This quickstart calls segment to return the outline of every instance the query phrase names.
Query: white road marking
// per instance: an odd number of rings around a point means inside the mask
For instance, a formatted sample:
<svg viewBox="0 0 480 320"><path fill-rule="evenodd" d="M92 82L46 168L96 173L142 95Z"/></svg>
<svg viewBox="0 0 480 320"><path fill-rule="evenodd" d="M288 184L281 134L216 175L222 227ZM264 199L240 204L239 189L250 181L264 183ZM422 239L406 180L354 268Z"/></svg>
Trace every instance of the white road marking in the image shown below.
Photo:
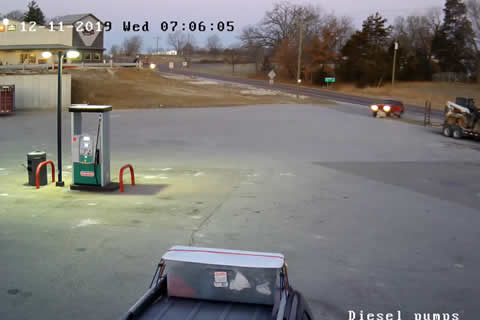
<svg viewBox="0 0 480 320"><path fill-rule="evenodd" d="M158 176L154 176L148 175L149 176L144 176L145 179L154 179Z"/></svg>
<svg viewBox="0 0 480 320"><path fill-rule="evenodd" d="M161 169L161 171L169 171L173 169L171 168L165 168Z"/></svg>
<svg viewBox="0 0 480 320"><path fill-rule="evenodd" d="M8 197L8 193L1 193L0 196L6 197L7 195Z"/></svg>
<svg viewBox="0 0 480 320"><path fill-rule="evenodd" d="M195 177L202 176L206 174L202 172L198 172L194 174Z"/></svg>
<svg viewBox="0 0 480 320"><path fill-rule="evenodd" d="M91 206L95 206L98 204L96 203L89 203L86 205Z"/></svg>

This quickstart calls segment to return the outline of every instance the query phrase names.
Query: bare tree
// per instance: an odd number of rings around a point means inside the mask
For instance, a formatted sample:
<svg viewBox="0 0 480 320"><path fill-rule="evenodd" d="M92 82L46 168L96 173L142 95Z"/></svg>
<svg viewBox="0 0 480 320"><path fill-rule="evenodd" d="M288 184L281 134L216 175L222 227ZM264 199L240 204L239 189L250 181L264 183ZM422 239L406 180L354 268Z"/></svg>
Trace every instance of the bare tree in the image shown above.
<svg viewBox="0 0 480 320"><path fill-rule="evenodd" d="M332 14L324 16L321 20L321 25L320 30L318 33L319 36L323 36L328 35L328 39L331 50L338 54L341 48L344 46L355 30L353 26L352 18L346 16L338 17ZM326 40L325 38L320 40Z"/></svg>
<svg viewBox="0 0 480 320"><path fill-rule="evenodd" d="M177 32L171 33L168 36L168 37L167 41L170 46L179 53L180 53L187 43L187 37L185 33L180 30L175 31Z"/></svg>
<svg viewBox="0 0 480 320"><path fill-rule="evenodd" d="M212 35L207 38L207 46L206 46L211 54L216 55L220 52L219 51L222 47L220 37L216 34Z"/></svg>
<svg viewBox="0 0 480 320"><path fill-rule="evenodd" d="M474 46L476 53L477 80L480 84L480 0L469 0L467 3L468 16L472 22L472 26L475 33L475 42Z"/></svg>
<svg viewBox="0 0 480 320"><path fill-rule="evenodd" d="M403 50L409 54L414 54L419 50L429 56L431 55L432 43L433 38L437 29L437 24L425 16L409 16L407 17L399 17L395 20L393 32L393 36L400 44Z"/></svg>
<svg viewBox="0 0 480 320"><path fill-rule="evenodd" d="M467 8L469 17L472 22L472 25L475 33L477 45L477 49L479 47L480 37L480 0L469 0L467 3Z"/></svg>
<svg viewBox="0 0 480 320"><path fill-rule="evenodd" d="M239 63L240 62L241 52L241 47L239 44L235 44L224 50L225 60L227 63L231 64L232 68L232 74L236 73L235 72L235 65Z"/></svg>
<svg viewBox="0 0 480 320"><path fill-rule="evenodd" d="M185 37L185 44L182 49L181 47L180 55L182 55L185 59L185 61L190 62L192 54L194 53L195 49L195 39L193 35L194 34L188 33Z"/></svg>
<svg viewBox="0 0 480 320"><path fill-rule="evenodd" d="M398 63L400 70L404 70L403 75L404 79L417 80L427 80L431 78L433 70L433 66L432 62L433 56L433 46L434 40L439 31L442 24L442 12L440 8L431 8L423 15L413 15L405 17L397 17L394 22L392 38L399 43L400 49L398 59Z"/></svg>
<svg viewBox="0 0 480 320"><path fill-rule="evenodd" d="M428 25L430 29L430 32L434 34L438 32L439 31L443 21L443 12L441 8L439 7L431 7L427 12L425 16L428 22Z"/></svg>
<svg viewBox="0 0 480 320"><path fill-rule="evenodd" d="M244 43L243 48L244 48L246 52L245 52L249 60L249 62L254 62L255 64L255 72L259 72L261 65L262 61L264 60L265 54L265 48L261 45L255 42L250 41L246 43Z"/></svg>
<svg viewBox="0 0 480 320"><path fill-rule="evenodd" d="M134 35L134 36L125 39L123 43L123 48L125 55L130 56L132 56L138 53L139 53L140 50L142 46L143 42L142 38L138 35Z"/></svg>
<svg viewBox="0 0 480 320"><path fill-rule="evenodd" d="M6 14L4 17L9 19L12 20L23 21L25 14L26 13L20 10L13 10Z"/></svg>
<svg viewBox="0 0 480 320"><path fill-rule="evenodd" d="M273 57L273 61L279 66L279 70L281 74L286 76L290 78L294 78L297 68L297 47L295 41L285 38L287 39L283 39L276 49Z"/></svg>
<svg viewBox="0 0 480 320"><path fill-rule="evenodd" d="M321 16L320 9L309 5L299 5L288 2L276 3L271 11L267 11L262 21L255 26L249 26L242 31L240 38L243 42L255 42L264 47L276 47L285 39L293 39L298 38L299 24L301 20L303 24L304 36L306 40L311 39L317 34L321 25L320 20Z"/></svg>

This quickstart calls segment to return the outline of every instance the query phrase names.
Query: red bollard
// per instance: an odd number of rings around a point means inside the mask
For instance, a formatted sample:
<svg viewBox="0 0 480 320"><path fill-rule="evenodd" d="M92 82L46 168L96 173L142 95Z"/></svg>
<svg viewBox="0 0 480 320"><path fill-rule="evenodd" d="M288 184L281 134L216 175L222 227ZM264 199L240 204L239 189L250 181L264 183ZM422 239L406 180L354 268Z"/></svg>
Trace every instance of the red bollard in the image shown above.
<svg viewBox="0 0 480 320"><path fill-rule="evenodd" d="M55 182L55 167L54 163L50 160L42 162L37 166L36 173L36 189L39 189L39 175L41 168L45 165L50 164L52 168L52 182Z"/></svg>
<svg viewBox="0 0 480 320"><path fill-rule="evenodd" d="M119 180L120 188L120 192L124 193L123 178L123 171L127 168L131 169L130 170L131 180L131 184L134 185L135 185L134 171L132 165L128 164L127 164L120 169Z"/></svg>

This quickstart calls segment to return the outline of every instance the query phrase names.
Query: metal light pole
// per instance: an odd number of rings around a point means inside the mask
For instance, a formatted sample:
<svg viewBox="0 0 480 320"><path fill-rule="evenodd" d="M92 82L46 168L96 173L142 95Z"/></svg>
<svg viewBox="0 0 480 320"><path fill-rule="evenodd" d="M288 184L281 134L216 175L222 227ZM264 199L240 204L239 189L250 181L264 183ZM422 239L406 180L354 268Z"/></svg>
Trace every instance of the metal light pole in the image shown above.
<svg viewBox="0 0 480 320"><path fill-rule="evenodd" d="M79 58L80 52L73 50L67 52L57 51L58 63L58 78L57 107L57 140L58 174L58 178L56 184L57 187L64 187L64 182L62 179L62 128L61 123L62 119L61 115L62 111L62 80L63 62L63 58L66 56L71 59ZM46 51L42 53L42 58L49 59L52 55L51 51Z"/></svg>
<svg viewBox="0 0 480 320"><path fill-rule="evenodd" d="M301 18L299 29L300 27L299 34L299 39L298 52L297 71L297 78L296 91L296 95L297 101L299 98L299 88L301 80L300 78L301 74L301 60L302 52L303 32L303 21Z"/></svg>
<svg viewBox="0 0 480 320"><path fill-rule="evenodd" d="M56 187L64 187L64 182L62 179L62 129L61 125L62 117L61 119L62 109L61 111L62 105L62 77L63 61L64 53L60 51L58 53L58 87L57 110L57 140L58 174L58 180L56 183Z"/></svg>
<svg viewBox="0 0 480 320"><path fill-rule="evenodd" d="M392 88L394 85L395 78L396 64L396 56L398 48L398 43L399 42L395 41L394 48L394 55L393 62L392 79Z"/></svg>

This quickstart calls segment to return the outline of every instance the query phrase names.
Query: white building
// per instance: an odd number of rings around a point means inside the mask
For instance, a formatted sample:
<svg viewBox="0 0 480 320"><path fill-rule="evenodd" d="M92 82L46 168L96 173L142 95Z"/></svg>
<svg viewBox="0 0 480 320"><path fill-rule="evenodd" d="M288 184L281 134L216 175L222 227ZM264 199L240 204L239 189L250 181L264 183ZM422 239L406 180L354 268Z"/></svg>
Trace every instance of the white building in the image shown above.
<svg viewBox="0 0 480 320"><path fill-rule="evenodd" d="M56 62L56 53L59 51L75 50L80 52L80 57L73 59L65 59L67 63L86 62L100 62L103 60L104 44L104 38L103 23L92 14L77 14L59 17L43 26L32 23L12 20L8 21L7 25L0 22L0 63L4 65L7 64L39 64ZM41 54L43 51L50 51L53 55L48 59L44 59Z"/></svg>

